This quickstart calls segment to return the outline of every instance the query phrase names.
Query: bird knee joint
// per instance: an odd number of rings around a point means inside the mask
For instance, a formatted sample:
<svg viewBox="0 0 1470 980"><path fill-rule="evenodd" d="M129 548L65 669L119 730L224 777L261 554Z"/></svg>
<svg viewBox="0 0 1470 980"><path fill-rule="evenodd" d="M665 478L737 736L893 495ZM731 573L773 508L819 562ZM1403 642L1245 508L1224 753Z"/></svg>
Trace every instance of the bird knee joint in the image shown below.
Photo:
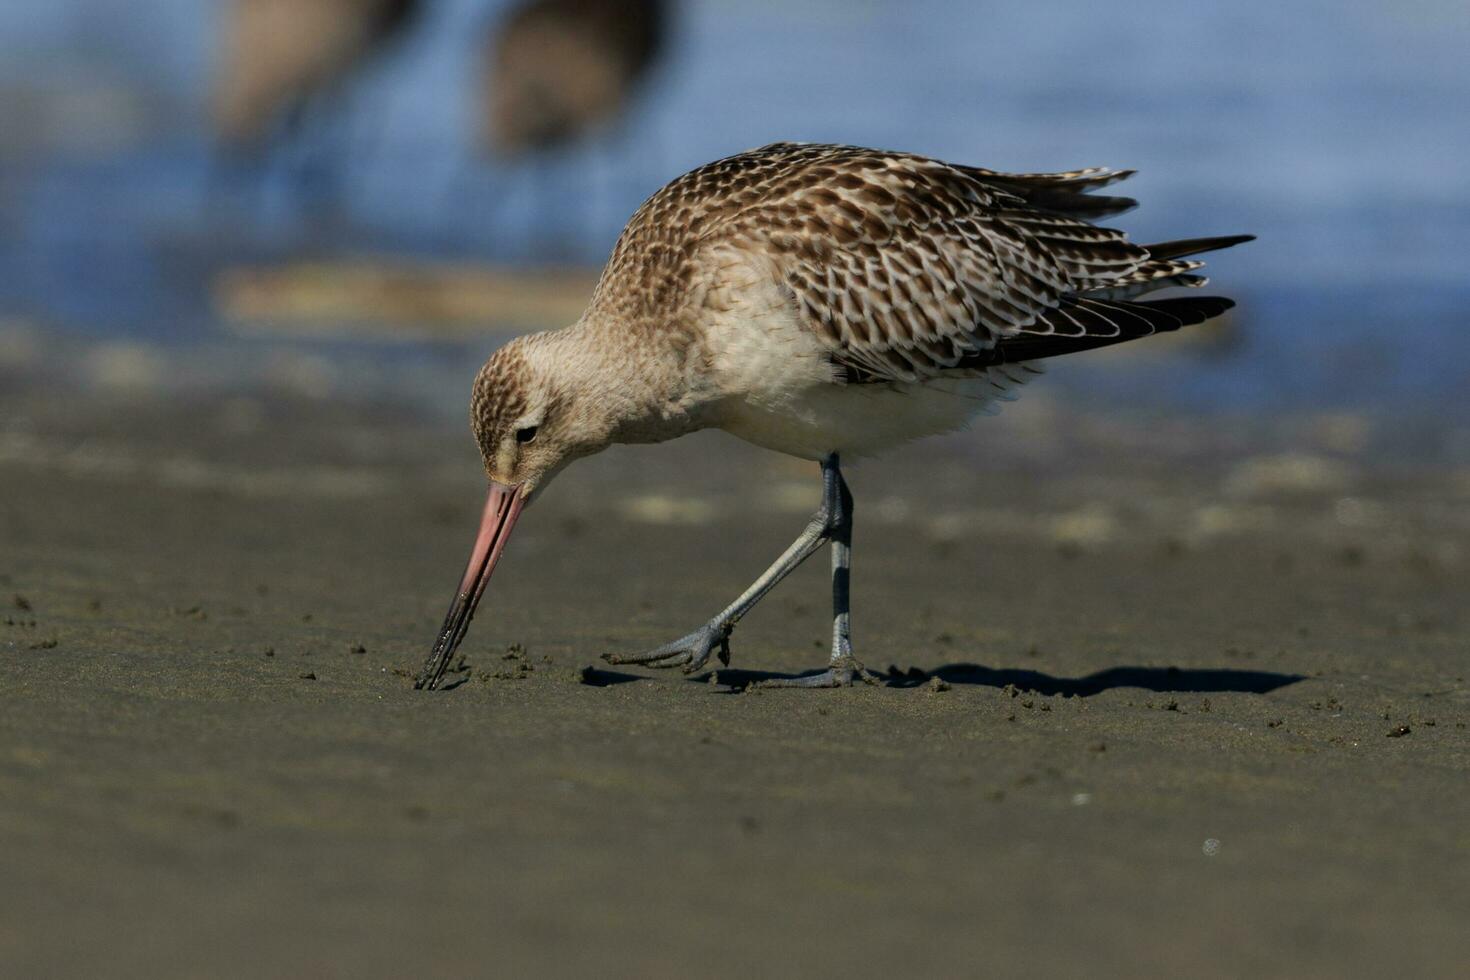
<svg viewBox="0 0 1470 980"><path fill-rule="evenodd" d="M851 527L852 523L852 517L850 507L824 505L812 521L812 527L825 537L831 537L838 533Z"/></svg>

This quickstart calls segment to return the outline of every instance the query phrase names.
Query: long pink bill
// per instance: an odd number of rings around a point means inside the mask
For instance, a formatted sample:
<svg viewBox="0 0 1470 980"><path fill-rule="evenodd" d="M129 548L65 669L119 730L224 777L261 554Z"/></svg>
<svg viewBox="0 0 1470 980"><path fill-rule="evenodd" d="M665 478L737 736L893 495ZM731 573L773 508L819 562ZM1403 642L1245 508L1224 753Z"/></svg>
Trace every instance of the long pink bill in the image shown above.
<svg viewBox="0 0 1470 980"><path fill-rule="evenodd" d="M474 547L455 598L450 607L432 650L415 684L416 689L435 689L449 665L456 649L464 637L477 606L521 511L523 503L519 486L509 486L492 481Z"/></svg>

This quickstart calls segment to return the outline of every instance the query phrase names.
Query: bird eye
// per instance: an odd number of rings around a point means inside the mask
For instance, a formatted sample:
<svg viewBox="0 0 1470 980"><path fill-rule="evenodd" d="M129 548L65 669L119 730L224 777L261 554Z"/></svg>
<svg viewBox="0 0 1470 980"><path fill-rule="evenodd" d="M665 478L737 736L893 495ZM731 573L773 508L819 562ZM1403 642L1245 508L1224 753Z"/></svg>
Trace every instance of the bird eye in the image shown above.
<svg viewBox="0 0 1470 980"><path fill-rule="evenodd" d="M532 442L536 437L538 430L538 426L529 426L516 430L515 435L516 441L520 444L526 444Z"/></svg>

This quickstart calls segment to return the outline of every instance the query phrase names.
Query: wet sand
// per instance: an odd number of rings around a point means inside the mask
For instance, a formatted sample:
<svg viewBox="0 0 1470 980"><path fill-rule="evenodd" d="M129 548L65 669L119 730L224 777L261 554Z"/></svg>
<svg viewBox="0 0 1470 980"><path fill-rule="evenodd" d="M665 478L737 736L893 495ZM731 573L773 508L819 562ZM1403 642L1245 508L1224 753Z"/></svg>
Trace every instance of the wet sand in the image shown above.
<svg viewBox="0 0 1470 980"><path fill-rule="evenodd" d="M5 976L803 975L1457 976L1470 960L1470 699L1465 584L1470 552L1470 474L1448 465L1379 464L1360 420L1301 420L1283 429L1141 416L1114 424L1038 395L972 432L854 467L856 650L892 683L843 691L718 693L704 678L599 665L598 654L653 645L682 634L722 605L789 541L816 500L815 470L714 435L579 462L523 520L466 644L463 684L437 695L410 688L468 550L482 488L463 426L253 398L206 404L66 404L56 397L9 400L0 463L0 957ZM825 557L789 580L735 632L729 681L820 666L827 641Z"/></svg>

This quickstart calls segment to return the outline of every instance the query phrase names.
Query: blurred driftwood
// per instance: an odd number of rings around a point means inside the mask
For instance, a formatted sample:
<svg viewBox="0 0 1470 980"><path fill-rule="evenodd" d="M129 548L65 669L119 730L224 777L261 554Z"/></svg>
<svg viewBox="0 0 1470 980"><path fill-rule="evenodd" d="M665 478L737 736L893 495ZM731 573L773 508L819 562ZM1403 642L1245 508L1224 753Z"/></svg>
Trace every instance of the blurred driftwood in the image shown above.
<svg viewBox="0 0 1470 980"><path fill-rule="evenodd" d="M219 273L212 287L215 311L237 331L290 333L300 335L362 334L416 336L460 336L495 328L533 328L561 326L575 321L586 307L598 275L591 269L510 269L476 265L348 261L340 262L304 262L272 267L238 267Z"/></svg>

